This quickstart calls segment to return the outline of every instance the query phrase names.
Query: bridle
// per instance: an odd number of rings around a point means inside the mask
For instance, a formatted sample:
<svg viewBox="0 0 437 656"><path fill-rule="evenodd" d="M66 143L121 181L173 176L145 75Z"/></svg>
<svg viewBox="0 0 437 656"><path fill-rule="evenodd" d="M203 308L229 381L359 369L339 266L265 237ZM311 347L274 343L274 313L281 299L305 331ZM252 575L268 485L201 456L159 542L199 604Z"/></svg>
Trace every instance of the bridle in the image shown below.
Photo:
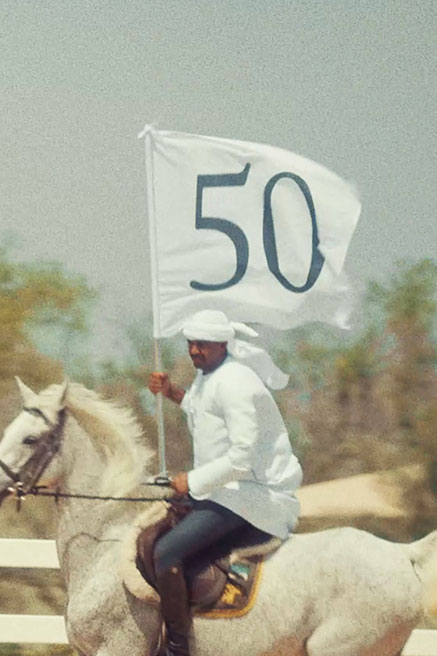
<svg viewBox="0 0 437 656"><path fill-rule="evenodd" d="M58 421L54 424L48 420L46 416L38 408L25 408L23 410L42 417L48 426L48 430L40 436L32 454L18 472L14 472L9 466L0 459L0 467L13 483L6 492L15 494L17 501L17 506L19 509L19 502L29 493L33 490L42 475L60 448L62 435L65 423L66 413L65 409L61 409L58 414Z"/></svg>
<svg viewBox="0 0 437 656"><path fill-rule="evenodd" d="M42 486L37 485L38 481L60 448L66 416L66 409L61 409L58 414L58 421L54 424L37 408L24 407L23 410L40 417L44 420L48 427L47 431L40 436L34 451L18 472L14 472L5 462L0 459L0 468L15 483L8 487L4 492L0 493L0 502L6 496L13 493L17 502L17 510L21 509L21 504L27 495L52 497L57 501L61 498L71 498L106 501L140 502L163 501L178 502L173 492L168 496L157 497L153 496L129 497L118 497L76 493L65 493L58 491L49 491ZM145 485L166 488L170 485L169 479L163 475L158 475L153 482L146 482Z"/></svg>

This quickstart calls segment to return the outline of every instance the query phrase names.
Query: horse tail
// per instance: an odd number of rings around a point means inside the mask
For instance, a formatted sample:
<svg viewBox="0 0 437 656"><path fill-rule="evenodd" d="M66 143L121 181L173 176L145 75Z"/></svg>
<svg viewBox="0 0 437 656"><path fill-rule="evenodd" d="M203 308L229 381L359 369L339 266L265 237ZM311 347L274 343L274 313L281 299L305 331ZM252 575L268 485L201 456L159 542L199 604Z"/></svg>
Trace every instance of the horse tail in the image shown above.
<svg viewBox="0 0 437 656"><path fill-rule="evenodd" d="M409 558L419 578L422 582L424 586L424 602L426 612L431 615L437 615L437 529L423 538L407 545L406 546Z"/></svg>

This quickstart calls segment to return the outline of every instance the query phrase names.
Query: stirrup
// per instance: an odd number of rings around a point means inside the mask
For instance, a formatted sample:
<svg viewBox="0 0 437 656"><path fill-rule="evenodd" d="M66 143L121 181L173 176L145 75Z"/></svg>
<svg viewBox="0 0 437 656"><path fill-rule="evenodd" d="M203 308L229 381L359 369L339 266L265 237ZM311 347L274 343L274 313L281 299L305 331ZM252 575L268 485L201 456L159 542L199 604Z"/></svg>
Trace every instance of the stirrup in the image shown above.
<svg viewBox="0 0 437 656"><path fill-rule="evenodd" d="M161 651L159 652L159 656L190 656L189 647L189 641L187 636L178 635L177 641L173 641L169 636L168 630L163 622L161 633Z"/></svg>
<svg viewBox="0 0 437 656"><path fill-rule="evenodd" d="M161 624L157 642L155 646L155 648L152 654L152 656L165 656L165 626L163 622Z"/></svg>

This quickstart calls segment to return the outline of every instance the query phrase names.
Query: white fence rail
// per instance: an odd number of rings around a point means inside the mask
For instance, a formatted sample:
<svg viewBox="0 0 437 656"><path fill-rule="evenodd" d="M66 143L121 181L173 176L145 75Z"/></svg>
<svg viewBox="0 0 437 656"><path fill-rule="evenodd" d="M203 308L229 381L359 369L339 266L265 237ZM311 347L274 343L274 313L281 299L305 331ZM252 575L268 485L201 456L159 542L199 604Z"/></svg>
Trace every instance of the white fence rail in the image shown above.
<svg viewBox="0 0 437 656"><path fill-rule="evenodd" d="M26 615L0 614L0 644L11 643L68 644L63 616L45 615ZM44 568L55 569L60 568L54 541L50 540L0 539L0 567L7 568ZM414 630L403 651L401 656L437 656L437 630Z"/></svg>
<svg viewBox="0 0 437 656"><path fill-rule="evenodd" d="M32 615L0 614L0 644L11 643L23 644L27 643L46 644L68 644L63 616L47 615ZM0 568L36 568L59 569L59 564L55 542L50 540L6 539L0 539Z"/></svg>

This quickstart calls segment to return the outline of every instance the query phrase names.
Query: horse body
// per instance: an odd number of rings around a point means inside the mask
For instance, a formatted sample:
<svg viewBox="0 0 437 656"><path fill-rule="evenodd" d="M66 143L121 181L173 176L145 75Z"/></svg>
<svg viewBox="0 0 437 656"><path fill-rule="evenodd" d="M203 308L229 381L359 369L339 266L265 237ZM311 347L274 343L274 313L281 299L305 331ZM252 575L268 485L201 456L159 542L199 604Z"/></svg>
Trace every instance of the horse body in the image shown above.
<svg viewBox="0 0 437 656"><path fill-rule="evenodd" d="M424 579L433 568L430 564L437 552L437 532L411 545L394 544L357 529L339 528L311 534L295 535L266 560L256 606L242 618L214 620L196 617L193 622L192 654L198 656L397 656L423 612ZM66 626L71 644L83 656L152 656L158 639L160 623L159 609L135 598L126 588L119 573L123 541L144 503L72 499L60 501L57 545L67 590ZM137 464L140 460L146 467L151 455L139 439L138 428L129 417L80 386L71 385L65 399L56 385L37 396L22 388L26 406L31 405L53 417L65 403L67 411L61 450L47 469L45 477L60 486L62 491L95 494L100 491L136 496L145 492L138 485L145 474ZM22 446L24 436L29 434L30 418L23 412L6 431L0 447L0 458L16 471L27 458ZM43 431L41 421L33 415L32 436ZM7 474L0 470L0 494L10 483Z"/></svg>

